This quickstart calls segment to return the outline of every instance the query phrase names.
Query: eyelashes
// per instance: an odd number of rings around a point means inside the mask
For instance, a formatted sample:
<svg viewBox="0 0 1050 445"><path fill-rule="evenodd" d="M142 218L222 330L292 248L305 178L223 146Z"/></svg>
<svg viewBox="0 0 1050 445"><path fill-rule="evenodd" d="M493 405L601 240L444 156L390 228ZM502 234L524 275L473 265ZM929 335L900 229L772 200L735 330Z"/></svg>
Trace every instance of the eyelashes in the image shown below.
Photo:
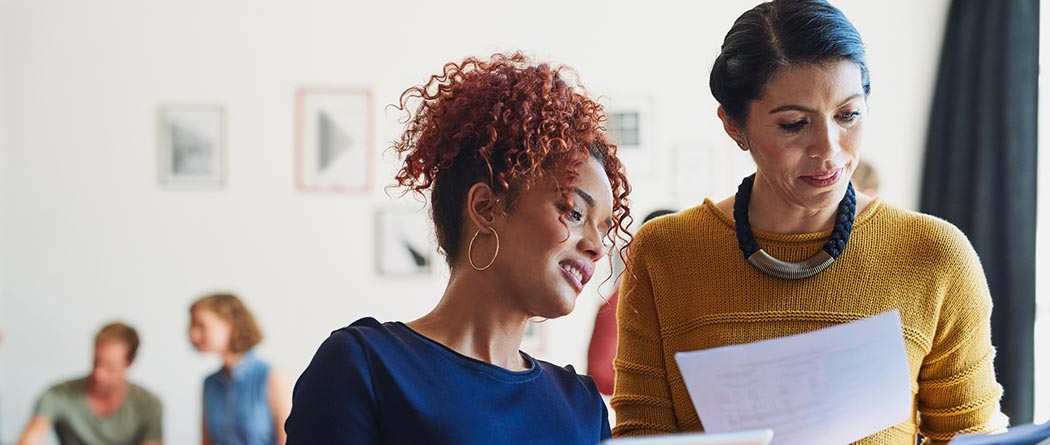
<svg viewBox="0 0 1050 445"><path fill-rule="evenodd" d="M588 216L583 209L562 202L555 205L560 214L559 219L570 227L580 227L587 224ZM600 241L607 254L611 254L617 243L611 232L611 228L605 232L600 234Z"/></svg>
<svg viewBox="0 0 1050 445"><path fill-rule="evenodd" d="M578 209L575 208L570 211L566 213L565 218L571 223L575 225L583 222L584 216L582 212Z"/></svg>
<svg viewBox="0 0 1050 445"><path fill-rule="evenodd" d="M564 203L557 204L557 208L560 213L560 218L568 224L572 226L580 226L584 221L585 215L580 207L569 207L569 205Z"/></svg>
<svg viewBox="0 0 1050 445"><path fill-rule="evenodd" d="M854 111L849 111L841 113L837 117L841 122L850 123L854 122L861 114L860 111L852 110Z"/></svg>
<svg viewBox="0 0 1050 445"><path fill-rule="evenodd" d="M778 124L780 129L790 134L795 134L801 132L810 122L808 118L803 118L798 120L786 123ZM851 110L836 114L836 120L843 124L849 125L855 123L861 115L861 112L857 110Z"/></svg>
<svg viewBox="0 0 1050 445"><path fill-rule="evenodd" d="M786 132L791 133L797 133L801 131L808 123L808 119L802 119L797 121L785 124L779 124L779 127Z"/></svg>

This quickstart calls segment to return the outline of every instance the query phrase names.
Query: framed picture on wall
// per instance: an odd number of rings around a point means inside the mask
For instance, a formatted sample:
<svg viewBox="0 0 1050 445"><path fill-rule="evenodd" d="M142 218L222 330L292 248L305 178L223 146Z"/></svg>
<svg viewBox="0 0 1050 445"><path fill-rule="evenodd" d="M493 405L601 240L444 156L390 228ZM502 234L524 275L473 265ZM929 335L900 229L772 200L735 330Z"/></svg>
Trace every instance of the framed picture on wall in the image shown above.
<svg viewBox="0 0 1050 445"><path fill-rule="evenodd" d="M376 212L376 256L377 274L386 276L429 275L433 269L433 263L436 257L436 246L433 240L431 225L425 212L402 209L382 209Z"/></svg>
<svg viewBox="0 0 1050 445"><path fill-rule="evenodd" d="M606 124L609 137L618 147L618 155L626 166L628 174L641 175L652 175L652 167L655 148L654 111L655 107L651 98L645 95L633 94L604 95L602 100L608 120Z"/></svg>
<svg viewBox="0 0 1050 445"><path fill-rule="evenodd" d="M223 107L219 105L195 104L172 105L159 106L158 115L158 173L161 184L172 186L192 186L219 187L224 183L226 166L225 115Z"/></svg>
<svg viewBox="0 0 1050 445"><path fill-rule="evenodd" d="M303 87L296 91L296 184L299 189L305 191L343 193L362 193L368 190L371 177L373 130L372 114L373 96L371 91L363 88L341 87Z"/></svg>

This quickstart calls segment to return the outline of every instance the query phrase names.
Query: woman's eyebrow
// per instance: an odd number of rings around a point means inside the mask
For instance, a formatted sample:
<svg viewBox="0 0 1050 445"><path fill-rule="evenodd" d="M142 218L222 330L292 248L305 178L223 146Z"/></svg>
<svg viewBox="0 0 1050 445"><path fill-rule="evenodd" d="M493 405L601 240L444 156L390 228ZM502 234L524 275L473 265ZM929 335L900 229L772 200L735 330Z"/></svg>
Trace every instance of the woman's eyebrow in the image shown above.
<svg viewBox="0 0 1050 445"><path fill-rule="evenodd" d="M587 203L589 207L593 208L596 204L594 198L589 194L578 187L573 187L575 193L581 197Z"/></svg>
<svg viewBox="0 0 1050 445"><path fill-rule="evenodd" d="M810 113L814 113L816 111L806 106L794 104L790 104L788 105L783 105L775 108L770 111L769 114L773 114L784 111L798 111ZM858 93L850 96L841 102L838 106L840 107L853 100L864 96Z"/></svg>
<svg viewBox="0 0 1050 445"><path fill-rule="evenodd" d="M575 193L581 197L588 205L592 209L596 206L596 202L592 196L578 187L573 187ZM603 221L607 229L611 228L613 224L612 218L609 218Z"/></svg>

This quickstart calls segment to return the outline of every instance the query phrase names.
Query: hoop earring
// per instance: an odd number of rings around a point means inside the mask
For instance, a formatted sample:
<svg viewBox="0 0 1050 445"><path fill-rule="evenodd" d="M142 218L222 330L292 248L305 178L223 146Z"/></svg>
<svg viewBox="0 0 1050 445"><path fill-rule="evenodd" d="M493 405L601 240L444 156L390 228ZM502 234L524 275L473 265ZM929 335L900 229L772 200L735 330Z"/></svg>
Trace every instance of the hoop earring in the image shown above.
<svg viewBox="0 0 1050 445"><path fill-rule="evenodd" d="M498 256L500 244L498 234L492 227L486 227L494 234L496 241L496 247L494 255L487 265L479 268L473 261L472 256L472 249L476 239L480 233L480 228L472 238L468 246L468 262L476 271L483 271L489 268L494 262L497 256Z"/></svg>

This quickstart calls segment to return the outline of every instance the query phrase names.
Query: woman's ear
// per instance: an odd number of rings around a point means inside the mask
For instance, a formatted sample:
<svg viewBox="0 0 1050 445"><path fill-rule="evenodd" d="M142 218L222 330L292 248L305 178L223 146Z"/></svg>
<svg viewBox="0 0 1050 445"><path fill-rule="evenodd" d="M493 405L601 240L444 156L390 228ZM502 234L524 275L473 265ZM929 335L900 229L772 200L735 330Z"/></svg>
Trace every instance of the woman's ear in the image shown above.
<svg viewBox="0 0 1050 445"><path fill-rule="evenodd" d="M723 107L719 106L717 110L717 115L722 122L724 130L734 141L741 149L746 151L749 148L746 143L746 138L742 128L730 117L726 113Z"/></svg>
<svg viewBox="0 0 1050 445"><path fill-rule="evenodd" d="M468 190L466 211L467 217L476 228L475 230L483 230L487 232L488 228L492 226L496 219L497 214L499 210L494 192L488 184L481 182L477 182Z"/></svg>

